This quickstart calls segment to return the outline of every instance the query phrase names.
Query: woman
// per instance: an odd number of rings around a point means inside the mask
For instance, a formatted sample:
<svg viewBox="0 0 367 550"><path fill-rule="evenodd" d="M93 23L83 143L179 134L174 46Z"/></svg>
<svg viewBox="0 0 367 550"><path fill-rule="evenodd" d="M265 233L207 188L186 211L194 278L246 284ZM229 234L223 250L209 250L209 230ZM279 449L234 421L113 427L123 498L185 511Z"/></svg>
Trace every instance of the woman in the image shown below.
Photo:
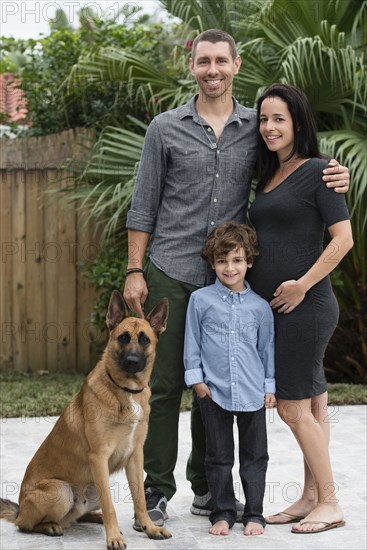
<svg viewBox="0 0 367 550"><path fill-rule="evenodd" d="M314 118L306 96L296 87L275 83L258 100L258 111L261 179L259 183L255 200L250 210L250 218L258 233L260 254L248 277L253 290L269 301L273 309L276 329L276 377L278 412L294 434L303 452L305 473L303 494L300 499L282 512L267 518L268 524L281 524L299 521L291 530L295 533L314 533L345 525L343 514L336 497L328 449L329 439L329 427L327 417L327 386L322 363L325 350L338 321L338 307L328 276L353 245L350 221L344 197L323 185L321 172L328 162L321 157L318 147ZM332 239L323 251L323 241L325 225Z"/></svg>

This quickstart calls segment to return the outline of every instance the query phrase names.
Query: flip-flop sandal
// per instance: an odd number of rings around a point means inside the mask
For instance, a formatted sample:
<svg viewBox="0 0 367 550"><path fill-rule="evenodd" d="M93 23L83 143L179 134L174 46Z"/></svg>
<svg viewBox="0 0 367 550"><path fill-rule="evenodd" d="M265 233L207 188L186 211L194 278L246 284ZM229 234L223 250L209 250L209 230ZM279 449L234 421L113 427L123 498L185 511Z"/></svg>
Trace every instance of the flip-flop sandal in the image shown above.
<svg viewBox="0 0 367 550"><path fill-rule="evenodd" d="M286 518L286 521L273 521L271 522L266 520L267 525L284 525L292 523L296 523L304 519L304 517L291 514L285 512L281 512L273 515L275 517Z"/></svg>
<svg viewBox="0 0 367 550"><path fill-rule="evenodd" d="M332 523L328 522L320 521L300 521L301 526L302 525L307 524L321 524L324 526L320 528L312 530L305 531L292 528L291 532L297 534L311 534L323 532L328 530L345 526L345 521L333 522Z"/></svg>

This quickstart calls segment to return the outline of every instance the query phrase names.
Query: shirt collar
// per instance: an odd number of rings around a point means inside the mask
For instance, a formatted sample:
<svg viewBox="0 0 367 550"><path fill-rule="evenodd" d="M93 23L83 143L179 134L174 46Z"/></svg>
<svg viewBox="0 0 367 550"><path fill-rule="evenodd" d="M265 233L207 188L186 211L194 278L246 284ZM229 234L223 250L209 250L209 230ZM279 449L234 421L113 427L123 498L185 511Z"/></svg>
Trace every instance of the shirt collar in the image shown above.
<svg viewBox="0 0 367 550"><path fill-rule="evenodd" d="M232 114L228 122L237 121L241 126L241 119L251 120L251 112L254 109L249 109L245 107L238 102L234 96L232 96L233 101L234 105L234 109ZM181 120L186 117L193 117L194 122L199 122L199 120L195 105L198 94L196 94L188 103L178 108L177 111L178 116Z"/></svg>
<svg viewBox="0 0 367 550"><path fill-rule="evenodd" d="M246 279L245 281L246 287L244 291L240 292L231 291L228 287L224 286L220 281L218 277L217 277L215 282L214 285L220 297L223 301L227 301L228 299L234 295L238 295L240 299L241 298L242 298L251 291L251 289L250 285Z"/></svg>

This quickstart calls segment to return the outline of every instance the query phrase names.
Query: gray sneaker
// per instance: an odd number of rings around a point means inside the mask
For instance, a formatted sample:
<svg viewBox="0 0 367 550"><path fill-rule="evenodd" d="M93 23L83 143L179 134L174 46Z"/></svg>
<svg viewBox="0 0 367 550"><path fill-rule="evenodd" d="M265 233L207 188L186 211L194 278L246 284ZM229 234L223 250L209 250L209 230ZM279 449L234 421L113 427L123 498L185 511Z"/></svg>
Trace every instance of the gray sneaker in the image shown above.
<svg viewBox="0 0 367 550"><path fill-rule="evenodd" d="M145 495L147 506L147 512L149 516L155 525L160 526L164 526L164 521L168 519L168 515L166 511L167 505L167 499L162 492L157 489L153 487L148 487L145 491ZM134 518L134 522L133 526L134 530L144 532L140 522L137 518Z"/></svg>
<svg viewBox="0 0 367 550"><path fill-rule="evenodd" d="M204 495L195 495L190 509L190 512L195 515L209 516L214 509L214 502L210 492L208 492ZM242 522L242 518L244 511L244 505L236 499L236 507L237 515L236 522Z"/></svg>

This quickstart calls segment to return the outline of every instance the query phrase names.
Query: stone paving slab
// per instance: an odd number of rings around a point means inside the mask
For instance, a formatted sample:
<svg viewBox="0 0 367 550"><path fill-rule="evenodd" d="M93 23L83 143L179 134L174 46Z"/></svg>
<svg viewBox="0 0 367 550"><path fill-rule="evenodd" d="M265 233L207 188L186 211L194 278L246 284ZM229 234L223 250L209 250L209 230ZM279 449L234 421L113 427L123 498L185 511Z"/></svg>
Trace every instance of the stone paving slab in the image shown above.
<svg viewBox="0 0 367 550"><path fill-rule="evenodd" d="M261 550L367 550L366 531L366 428L367 406L344 406L340 407L329 407L327 414L331 429L331 455L339 499L345 513L346 527L322 533L309 535L295 535L290 532L291 525L277 526L267 526L264 535L257 537L243 537L241 524L236 524L228 537L215 537L208 534L208 518L192 516L189 511L192 495L189 484L185 478L185 465L190 448L189 413L180 413L180 426L179 455L176 471L178 490L168 506L169 519L166 525L173 535L172 539L164 541L153 541L132 529L133 507L125 476L121 473L111 478L111 488L120 526L124 533L129 550L234 550L238 549ZM290 431L281 421L273 409L267 413L270 458L264 507L265 514L275 513L282 510L300 496L302 480L302 461L300 451ZM19 418L0 420L1 448L0 465L1 497L17 501L20 485L26 465L39 445L54 425L55 418ZM39 550L101 550L106 549L104 527L93 524L79 524L67 529L63 537L52 538L41 535L20 533L13 525L2 520L0 524L0 550L30 549ZM237 498L242 498L237 463L234 469L234 481Z"/></svg>

